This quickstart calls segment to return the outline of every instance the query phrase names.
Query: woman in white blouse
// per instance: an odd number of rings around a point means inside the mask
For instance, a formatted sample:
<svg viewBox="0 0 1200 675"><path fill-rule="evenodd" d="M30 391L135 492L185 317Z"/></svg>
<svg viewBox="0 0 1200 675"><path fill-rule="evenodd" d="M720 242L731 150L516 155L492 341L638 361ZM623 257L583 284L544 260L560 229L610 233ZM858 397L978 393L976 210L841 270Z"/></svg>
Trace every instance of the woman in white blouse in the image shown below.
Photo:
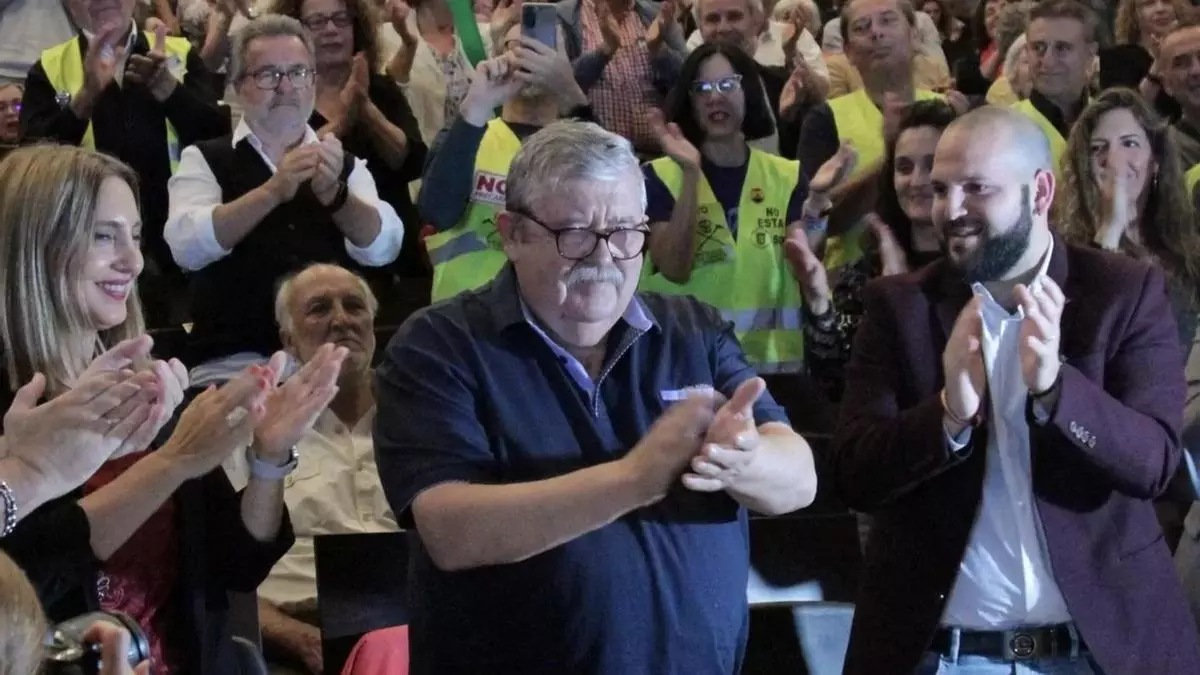
<svg viewBox="0 0 1200 675"><path fill-rule="evenodd" d="M456 33L453 17L446 0L422 0L412 9L402 0L394 0L389 6L385 21L379 27L379 40L386 72L403 88L411 108L419 124L423 138L432 143L438 132L452 123L457 116L459 104L469 88L474 69L468 59L460 37ZM491 53L490 25L481 22L478 26L485 53Z"/></svg>

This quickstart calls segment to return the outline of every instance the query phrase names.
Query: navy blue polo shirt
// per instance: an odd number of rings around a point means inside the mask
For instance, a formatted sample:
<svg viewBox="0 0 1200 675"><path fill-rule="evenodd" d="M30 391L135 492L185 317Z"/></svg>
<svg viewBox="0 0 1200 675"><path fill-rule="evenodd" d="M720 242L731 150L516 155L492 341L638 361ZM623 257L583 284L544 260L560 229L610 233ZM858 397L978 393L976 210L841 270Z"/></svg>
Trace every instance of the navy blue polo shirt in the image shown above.
<svg viewBox="0 0 1200 675"><path fill-rule="evenodd" d="M641 313L628 311L612 330L603 375L586 386L526 318L511 265L491 284L413 314L391 341L377 372L378 404L374 441L379 472L388 500L403 524L412 527L411 502L422 490L447 481L505 484L545 479L620 458L644 437L652 423L689 387L709 386L728 396L756 371L748 365L730 328L713 309L688 297L638 294ZM520 563L447 573L436 569L416 536L409 576L411 669L414 674L486 674L731 675L740 671L747 634L748 525L746 511L725 493L695 493L677 485L664 500ZM787 421L783 410L765 393L754 410L757 423Z"/></svg>

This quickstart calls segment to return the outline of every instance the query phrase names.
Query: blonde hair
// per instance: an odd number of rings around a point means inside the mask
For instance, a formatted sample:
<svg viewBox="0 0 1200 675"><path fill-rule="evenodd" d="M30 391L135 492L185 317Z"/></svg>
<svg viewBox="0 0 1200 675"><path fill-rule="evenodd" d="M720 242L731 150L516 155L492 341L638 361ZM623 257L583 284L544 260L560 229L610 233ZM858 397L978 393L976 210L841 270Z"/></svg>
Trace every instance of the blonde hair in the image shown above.
<svg viewBox="0 0 1200 675"><path fill-rule="evenodd" d="M1120 0L1116 9L1114 22L1115 44L1120 45L1131 44L1138 45L1142 43L1142 38L1139 17L1139 0ZM1180 0L1172 0L1170 4L1175 8L1177 21L1181 24L1185 23L1194 13L1190 5Z"/></svg>
<svg viewBox="0 0 1200 675"><path fill-rule="evenodd" d="M41 664L42 646L47 629L42 608L35 591L23 571L4 553L0 551L0 626L4 627L0 634L0 675L27 675L38 672Z"/></svg>
<svg viewBox="0 0 1200 675"><path fill-rule="evenodd" d="M127 316L123 323L98 333L98 344L82 353L72 337L93 331L86 309L80 304L81 283L77 274L93 240L94 215L101 186L109 177L124 181L137 196L136 174L128 166L108 156L74 147L42 145L17 149L0 162L0 340L10 385L15 389L40 371L46 376L48 396L62 393L78 378L101 349L145 332L136 279L127 300Z"/></svg>

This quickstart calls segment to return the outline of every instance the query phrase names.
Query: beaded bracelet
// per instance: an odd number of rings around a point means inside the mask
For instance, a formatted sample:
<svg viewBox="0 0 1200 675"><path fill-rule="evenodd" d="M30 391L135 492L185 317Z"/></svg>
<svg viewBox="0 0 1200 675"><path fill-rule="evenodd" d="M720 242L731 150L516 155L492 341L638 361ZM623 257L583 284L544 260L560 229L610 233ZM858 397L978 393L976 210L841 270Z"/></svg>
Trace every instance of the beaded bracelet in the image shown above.
<svg viewBox="0 0 1200 675"><path fill-rule="evenodd" d="M0 528L0 538L8 536L16 527L18 511L18 505L11 489L6 482L0 479L0 500L3 504L4 514L4 519L3 524Z"/></svg>

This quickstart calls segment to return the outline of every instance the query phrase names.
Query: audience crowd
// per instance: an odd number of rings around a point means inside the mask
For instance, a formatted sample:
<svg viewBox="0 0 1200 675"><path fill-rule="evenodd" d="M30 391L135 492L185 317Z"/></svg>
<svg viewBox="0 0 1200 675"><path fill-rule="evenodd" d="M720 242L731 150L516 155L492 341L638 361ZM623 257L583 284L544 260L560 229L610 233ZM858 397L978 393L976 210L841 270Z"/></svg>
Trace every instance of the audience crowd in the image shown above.
<svg viewBox="0 0 1200 675"><path fill-rule="evenodd" d="M858 518L862 563L844 673L1197 675L1200 660L1200 7L1178 0L403 0L0 0L0 407L0 675L38 673L48 627L96 611L122 617L134 631L100 620L86 631L109 674L735 674L744 669L749 632L750 518L790 515L819 499ZM406 535L407 623L358 636L333 665L317 584L321 537ZM235 640L246 595L261 644Z"/></svg>

